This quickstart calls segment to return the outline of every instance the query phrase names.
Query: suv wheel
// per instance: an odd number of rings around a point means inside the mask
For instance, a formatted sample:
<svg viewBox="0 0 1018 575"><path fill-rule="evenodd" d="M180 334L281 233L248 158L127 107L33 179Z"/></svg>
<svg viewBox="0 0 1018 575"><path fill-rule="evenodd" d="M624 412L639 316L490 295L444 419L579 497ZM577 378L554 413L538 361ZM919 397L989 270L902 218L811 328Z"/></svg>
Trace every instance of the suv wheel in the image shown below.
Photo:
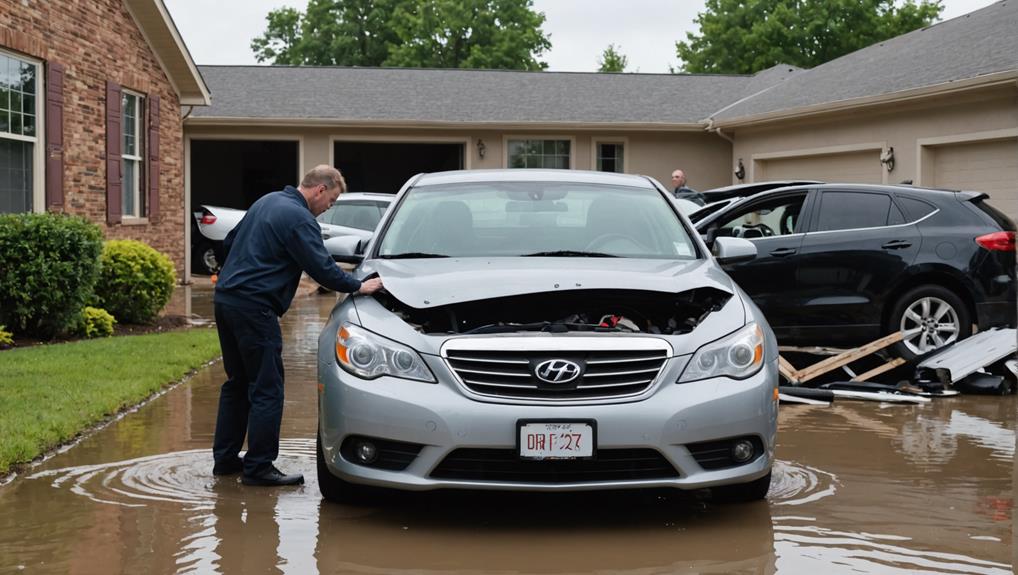
<svg viewBox="0 0 1018 575"><path fill-rule="evenodd" d="M886 327L888 334L898 329L903 335L903 340L895 346L900 356L906 359L913 359L971 335L971 318L968 308L958 295L942 286L934 285L923 285L910 290L899 298L895 304Z"/></svg>
<svg viewBox="0 0 1018 575"><path fill-rule="evenodd" d="M772 476L772 472L768 472L768 474L764 476L748 483L715 487L711 488L712 496L713 500L719 502L742 503L761 500L765 498L769 490Z"/></svg>

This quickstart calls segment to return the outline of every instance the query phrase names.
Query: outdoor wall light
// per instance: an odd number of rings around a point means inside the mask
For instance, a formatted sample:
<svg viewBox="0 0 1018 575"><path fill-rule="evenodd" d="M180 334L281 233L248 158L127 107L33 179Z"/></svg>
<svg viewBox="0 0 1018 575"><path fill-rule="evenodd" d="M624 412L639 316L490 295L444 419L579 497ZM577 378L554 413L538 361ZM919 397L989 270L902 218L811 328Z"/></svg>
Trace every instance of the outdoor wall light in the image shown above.
<svg viewBox="0 0 1018 575"><path fill-rule="evenodd" d="M880 163L886 166L887 172L891 172L894 168L895 164L894 152L893 147L889 147L880 155Z"/></svg>
<svg viewBox="0 0 1018 575"><path fill-rule="evenodd" d="M482 159L485 157L486 151L486 146L482 139L478 138L476 145L479 157Z"/></svg>
<svg viewBox="0 0 1018 575"><path fill-rule="evenodd" d="M744 179L745 175L745 169L742 158L739 158L737 164L734 174L740 181Z"/></svg>

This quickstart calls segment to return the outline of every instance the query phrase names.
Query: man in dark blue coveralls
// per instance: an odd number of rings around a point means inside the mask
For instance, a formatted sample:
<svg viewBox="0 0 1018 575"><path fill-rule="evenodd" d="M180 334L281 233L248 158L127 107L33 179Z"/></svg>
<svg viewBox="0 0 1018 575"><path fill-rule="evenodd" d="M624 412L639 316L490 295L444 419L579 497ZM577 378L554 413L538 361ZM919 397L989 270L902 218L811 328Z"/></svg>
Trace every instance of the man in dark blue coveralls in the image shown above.
<svg viewBox="0 0 1018 575"><path fill-rule="evenodd" d="M321 164L305 175L298 189L288 185L284 190L267 194L255 202L225 240L224 246L228 254L216 285L213 306L228 380L222 385L213 448L215 475L227 475L243 472L242 483L249 485L289 485L303 483L303 474L283 474L272 464L278 455L280 430L284 396L281 334L279 320L291 304L303 270L322 286L340 292L371 294L382 287L381 279L375 278L361 282L339 268L324 246L316 216L328 209L347 188L339 170ZM242 461L238 455L247 434L248 449Z"/></svg>

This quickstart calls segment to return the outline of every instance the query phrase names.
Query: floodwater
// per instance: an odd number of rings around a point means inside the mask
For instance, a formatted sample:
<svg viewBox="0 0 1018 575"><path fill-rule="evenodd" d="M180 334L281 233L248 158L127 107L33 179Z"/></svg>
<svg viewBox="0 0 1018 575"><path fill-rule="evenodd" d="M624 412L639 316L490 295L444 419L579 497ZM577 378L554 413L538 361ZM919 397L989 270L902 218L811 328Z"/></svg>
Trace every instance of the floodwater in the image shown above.
<svg viewBox="0 0 1018 575"><path fill-rule="evenodd" d="M213 478L210 449L222 370L220 363L0 487L0 573L114 573L457 574L580 573L649 575L679 573L880 573L1011 574L1014 560L1012 532L1016 397L960 396L917 407L846 401L830 407L782 406L774 482L765 503L715 506L705 494L646 491L568 495L501 493L460 494L434 493L400 495L376 507L350 507L322 502L315 480L316 371L314 349L334 296L299 297L284 320L286 385L280 468L303 472L308 482L300 488L245 488L234 478ZM211 306L208 288L193 289L190 312L208 317Z"/></svg>

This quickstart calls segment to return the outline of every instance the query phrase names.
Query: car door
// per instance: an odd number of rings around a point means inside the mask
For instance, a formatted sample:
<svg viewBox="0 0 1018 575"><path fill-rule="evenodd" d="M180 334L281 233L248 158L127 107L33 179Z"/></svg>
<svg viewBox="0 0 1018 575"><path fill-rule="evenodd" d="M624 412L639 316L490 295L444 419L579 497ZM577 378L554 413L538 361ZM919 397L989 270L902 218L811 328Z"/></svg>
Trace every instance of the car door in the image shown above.
<svg viewBox="0 0 1018 575"><path fill-rule="evenodd" d="M880 303L894 282L917 257L922 238L914 223L906 223L906 218L889 193L882 190L852 189L824 189L819 195L810 227L802 242L797 281L803 297L799 334L806 338L814 337L825 342L832 341L832 333L840 340L860 342L878 337L883 319Z"/></svg>
<svg viewBox="0 0 1018 575"><path fill-rule="evenodd" d="M796 324L800 298L796 279L799 251L808 219L811 192L806 188L763 195L734 206L729 213L720 215L708 228L708 237L740 237L755 243L758 254L754 260L726 266L725 270L761 309L779 338L785 326Z"/></svg>

